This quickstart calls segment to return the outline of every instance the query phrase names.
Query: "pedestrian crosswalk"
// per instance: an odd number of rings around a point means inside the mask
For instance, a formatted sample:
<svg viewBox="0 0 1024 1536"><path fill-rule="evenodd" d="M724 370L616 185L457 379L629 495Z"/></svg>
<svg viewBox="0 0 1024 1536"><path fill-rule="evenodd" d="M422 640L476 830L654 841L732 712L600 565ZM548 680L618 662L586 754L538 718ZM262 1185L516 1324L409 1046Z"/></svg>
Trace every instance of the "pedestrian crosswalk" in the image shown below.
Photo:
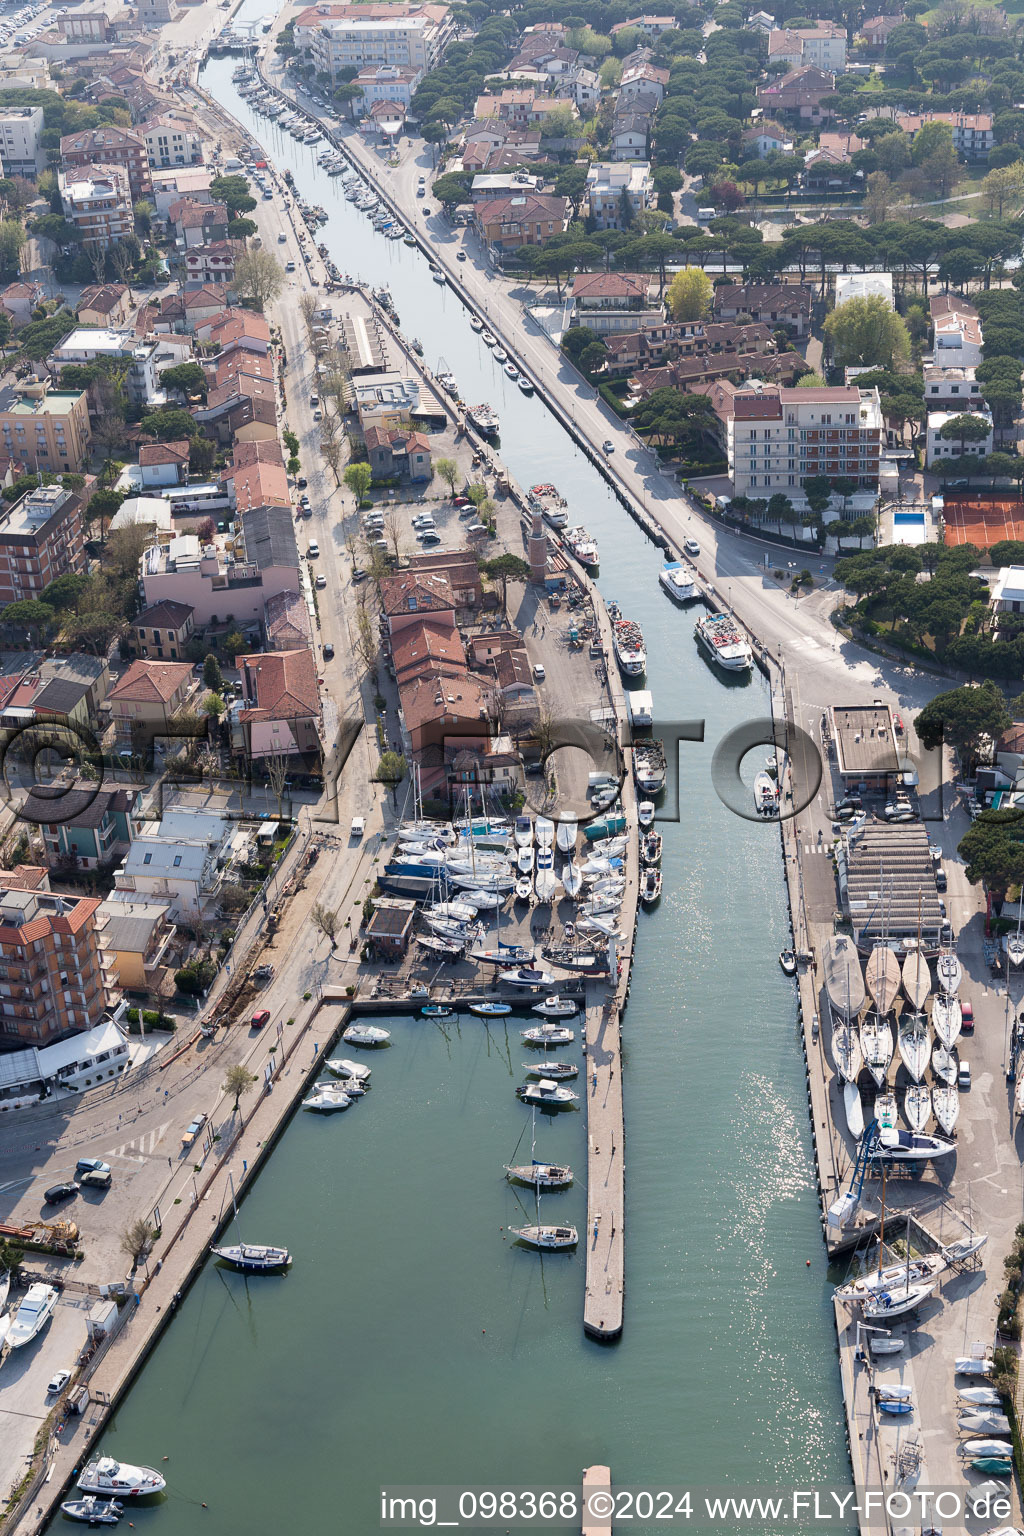
<svg viewBox="0 0 1024 1536"><path fill-rule="evenodd" d="M102 1155L106 1158L142 1163L149 1157L154 1155L157 1147L171 1123L166 1121L158 1127L126 1142L115 1148L109 1149Z"/></svg>

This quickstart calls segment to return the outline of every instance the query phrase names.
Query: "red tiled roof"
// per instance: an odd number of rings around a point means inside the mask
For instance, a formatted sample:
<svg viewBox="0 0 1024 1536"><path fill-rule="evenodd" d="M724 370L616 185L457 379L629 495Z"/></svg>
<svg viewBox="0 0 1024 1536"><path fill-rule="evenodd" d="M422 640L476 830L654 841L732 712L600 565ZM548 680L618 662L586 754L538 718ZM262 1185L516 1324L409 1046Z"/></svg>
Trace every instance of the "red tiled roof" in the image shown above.
<svg viewBox="0 0 1024 1536"><path fill-rule="evenodd" d="M255 689L256 706L241 712L243 718L284 719L319 715L320 705L315 661L309 647L287 651L254 653L237 658L237 663L247 682L251 681Z"/></svg>
<svg viewBox="0 0 1024 1536"><path fill-rule="evenodd" d="M193 669L190 664L173 662L138 660L131 665L127 671L109 692L108 699L145 703L158 703L165 704L171 700L182 686L192 675Z"/></svg>

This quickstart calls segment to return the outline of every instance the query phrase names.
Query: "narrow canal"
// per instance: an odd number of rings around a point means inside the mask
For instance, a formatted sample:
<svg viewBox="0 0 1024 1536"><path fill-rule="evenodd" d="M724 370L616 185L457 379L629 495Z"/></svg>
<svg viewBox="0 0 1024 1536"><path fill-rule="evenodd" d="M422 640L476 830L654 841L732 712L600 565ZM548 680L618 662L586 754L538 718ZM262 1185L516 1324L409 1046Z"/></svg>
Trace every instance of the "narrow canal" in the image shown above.
<svg viewBox="0 0 1024 1536"><path fill-rule="evenodd" d="M777 832L734 817L717 798L709 774L714 746L733 725L768 710L759 676L746 688L725 688L695 650L692 616L672 605L656 583L660 559L541 403L514 388L476 336L452 291L434 286L417 252L377 235L305 148L252 114L233 88L231 59L210 62L203 82L294 175L300 192L332 214L322 234L342 269L390 286L406 333L419 336L432 367L443 357L469 399L489 399L502 415L501 455L521 484L553 480L601 543L601 590L644 624L657 714L707 720L705 744L684 747L681 821L663 825L665 896L656 912L641 917L632 993L625 1019L627 1278L624 1340L610 1349L587 1342L581 1330L584 1255L540 1257L513 1249L503 1230L524 1213L501 1176L503 1163L530 1158L530 1119L512 1095L525 1058L516 1017L505 1027L392 1019L393 1047L373 1057L373 1091L342 1118L297 1117L242 1209L246 1237L289 1244L297 1260L287 1279L249 1282L207 1266L104 1437L103 1447L130 1460L167 1464L170 1498L161 1508L133 1512L136 1529L189 1536L206 1523L221 1536L268 1531L376 1530L380 1488L406 1484L573 1484L586 1463L609 1461L617 1484L716 1486L846 1483L847 1457L816 1199L794 991L776 963L789 931ZM584 1116L567 1113L537 1128L538 1155L573 1163L576 1189L547 1199L543 1209L585 1225Z"/></svg>

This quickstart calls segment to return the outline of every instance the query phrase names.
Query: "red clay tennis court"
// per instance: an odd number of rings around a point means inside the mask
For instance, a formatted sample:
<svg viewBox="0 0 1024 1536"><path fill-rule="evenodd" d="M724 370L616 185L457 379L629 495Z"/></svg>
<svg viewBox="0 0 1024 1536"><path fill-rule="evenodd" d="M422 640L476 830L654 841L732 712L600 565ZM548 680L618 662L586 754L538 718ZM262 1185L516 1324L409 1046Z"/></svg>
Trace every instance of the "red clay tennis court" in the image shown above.
<svg viewBox="0 0 1024 1536"><path fill-rule="evenodd" d="M1024 501L1017 499L958 499L946 498L944 506L945 530L944 541L948 546L971 543L985 549L1004 539L1024 539Z"/></svg>

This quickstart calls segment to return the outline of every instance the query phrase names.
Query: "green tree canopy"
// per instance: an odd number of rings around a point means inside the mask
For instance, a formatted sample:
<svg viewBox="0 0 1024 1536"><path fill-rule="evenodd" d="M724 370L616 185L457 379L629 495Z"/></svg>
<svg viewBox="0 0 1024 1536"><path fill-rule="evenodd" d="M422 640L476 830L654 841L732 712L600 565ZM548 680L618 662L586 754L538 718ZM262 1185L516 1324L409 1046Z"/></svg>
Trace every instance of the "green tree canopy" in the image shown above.
<svg viewBox="0 0 1024 1536"><path fill-rule="evenodd" d="M938 694L915 718L915 727L925 747L931 750L944 741L956 751L965 772L973 765L987 742L994 741L1012 722L1003 694L993 681L987 679L982 685L961 687Z"/></svg>
<svg viewBox="0 0 1024 1536"><path fill-rule="evenodd" d="M904 322L892 309L888 301L880 294L851 299L836 308L825 320L824 327L837 365L891 368L897 361L910 357L910 339Z"/></svg>

